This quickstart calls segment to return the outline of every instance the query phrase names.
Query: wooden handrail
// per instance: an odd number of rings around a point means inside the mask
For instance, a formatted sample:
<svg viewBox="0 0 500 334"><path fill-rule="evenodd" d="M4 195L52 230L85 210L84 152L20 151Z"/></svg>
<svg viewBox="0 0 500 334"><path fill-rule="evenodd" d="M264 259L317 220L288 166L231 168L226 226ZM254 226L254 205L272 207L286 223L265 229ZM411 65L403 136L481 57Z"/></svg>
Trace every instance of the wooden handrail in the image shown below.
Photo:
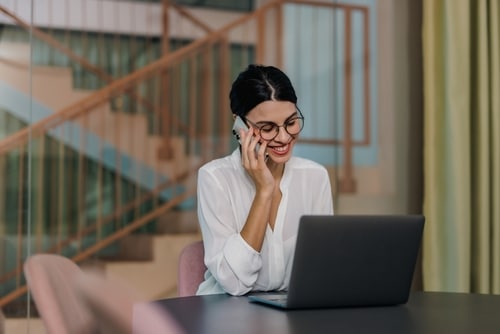
<svg viewBox="0 0 500 334"><path fill-rule="evenodd" d="M173 2L169 2L169 6L170 6L176 10L180 15L185 17L191 21L196 25L198 26L206 32L209 33L213 31L213 29L209 26L200 20L195 16L192 14L182 6Z"/></svg>

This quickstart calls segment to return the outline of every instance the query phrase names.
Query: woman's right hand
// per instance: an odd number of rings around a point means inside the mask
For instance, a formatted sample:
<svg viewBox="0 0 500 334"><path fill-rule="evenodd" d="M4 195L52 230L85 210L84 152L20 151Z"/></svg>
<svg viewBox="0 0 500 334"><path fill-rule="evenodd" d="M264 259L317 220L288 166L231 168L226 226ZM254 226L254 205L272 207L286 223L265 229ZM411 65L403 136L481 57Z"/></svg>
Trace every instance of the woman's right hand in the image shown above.
<svg viewBox="0 0 500 334"><path fill-rule="evenodd" d="M252 127L248 131L240 130L241 144L241 148L242 164L245 169L253 180L255 184L257 193L261 192L271 195L274 189L274 179L266 163L266 155L267 141L260 141L260 135L254 135ZM256 149L258 143L260 146L257 152Z"/></svg>
<svg viewBox="0 0 500 334"><path fill-rule="evenodd" d="M262 142L257 153L255 149L258 142L259 144L260 136L253 135L253 128L247 131L243 130L240 131L242 164L245 169L252 179L256 188L256 193L245 224L240 232L241 237L253 248L259 253L261 250L267 226L269 221L269 217L275 183L274 177L266 164L265 154L267 146L267 142Z"/></svg>

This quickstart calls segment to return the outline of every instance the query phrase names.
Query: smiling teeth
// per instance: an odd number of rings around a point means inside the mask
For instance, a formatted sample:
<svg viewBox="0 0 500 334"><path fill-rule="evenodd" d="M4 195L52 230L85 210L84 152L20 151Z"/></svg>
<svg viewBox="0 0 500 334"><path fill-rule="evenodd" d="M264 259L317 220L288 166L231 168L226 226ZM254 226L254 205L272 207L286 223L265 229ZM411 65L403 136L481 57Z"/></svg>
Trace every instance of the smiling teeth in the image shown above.
<svg viewBox="0 0 500 334"><path fill-rule="evenodd" d="M287 150L288 146L287 144L286 146L276 147L275 146L274 150L283 152Z"/></svg>

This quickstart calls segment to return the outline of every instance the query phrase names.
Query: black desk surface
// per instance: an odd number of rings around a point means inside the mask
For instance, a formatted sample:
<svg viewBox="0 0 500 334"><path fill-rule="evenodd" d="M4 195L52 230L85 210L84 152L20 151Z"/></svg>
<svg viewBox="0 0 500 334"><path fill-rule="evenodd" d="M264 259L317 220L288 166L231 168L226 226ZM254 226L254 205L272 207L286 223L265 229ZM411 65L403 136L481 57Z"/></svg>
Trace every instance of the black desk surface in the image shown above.
<svg viewBox="0 0 500 334"><path fill-rule="evenodd" d="M385 307L298 310L286 311L248 302L247 297L233 297L226 295L214 295L166 299L157 301L172 314L189 333L220 334L241 334L252 333L256 334L305 333L365 333L374 334L379 333L390 334L394 333L459 334L500 334L500 296L471 294L449 293L413 292L407 305Z"/></svg>

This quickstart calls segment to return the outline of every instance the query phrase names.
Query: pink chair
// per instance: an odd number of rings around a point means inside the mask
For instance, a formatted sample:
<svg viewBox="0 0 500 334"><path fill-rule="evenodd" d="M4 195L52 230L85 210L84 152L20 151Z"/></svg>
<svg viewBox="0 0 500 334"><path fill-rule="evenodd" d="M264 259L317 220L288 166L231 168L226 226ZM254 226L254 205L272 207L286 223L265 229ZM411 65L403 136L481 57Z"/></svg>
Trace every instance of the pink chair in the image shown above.
<svg viewBox="0 0 500 334"><path fill-rule="evenodd" d="M207 268L204 263L204 250L203 241L196 241L184 247L179 257L178 274L178 296L182 297L195 295L200 284L204 279L204 274Z"/></svg>
<svg viewBox="0 0 500 334"><path fill-rule="evenodd" d="M79 276L82 272L78 266L69 259L59 255L51 254L36 254L28 258L24 264L24 272L26 279L37 309L43 323L48 333L53 334L77 334L92 333L95 328L91 315L86 308L81 303L75 289L75 283Z"/></svg>
<svg viewBox="0 0 500 334"><path fill-rule="evenodd" d="M0 308L0 334L4 334L5 332L5 328L4 321L5 319L2 311Z"/></svg>
<svg viewBox="0 0 500 334"><path fill-rule="evenodd" d="M28 285L42 320L49 334L86 334L90 333L111 334L149 334L153 333L170 334L179 334L183 333L175 320L165 311L155 304L149 303L142 303L130 288L115 280L107 279L94 272L84 272L71 260L59 255L51 254L38 254L30 257L25 261L24 270Z"/></svg>
<svg viewBox="0 0 500 334"><path fill-rule="evenodd" d="M78 280L77 289L83 302L91 312L95 321L98 323L99 333L128 334L150 334L154 333L163 334L180 334L185 332L178 325L176 321L171 317L169 313L156 304L145 302L140 302L140 299L133 293L133 289L124 285L119 281L109 278L105 279L97 274L90 273L86 273Z"/></svg>

